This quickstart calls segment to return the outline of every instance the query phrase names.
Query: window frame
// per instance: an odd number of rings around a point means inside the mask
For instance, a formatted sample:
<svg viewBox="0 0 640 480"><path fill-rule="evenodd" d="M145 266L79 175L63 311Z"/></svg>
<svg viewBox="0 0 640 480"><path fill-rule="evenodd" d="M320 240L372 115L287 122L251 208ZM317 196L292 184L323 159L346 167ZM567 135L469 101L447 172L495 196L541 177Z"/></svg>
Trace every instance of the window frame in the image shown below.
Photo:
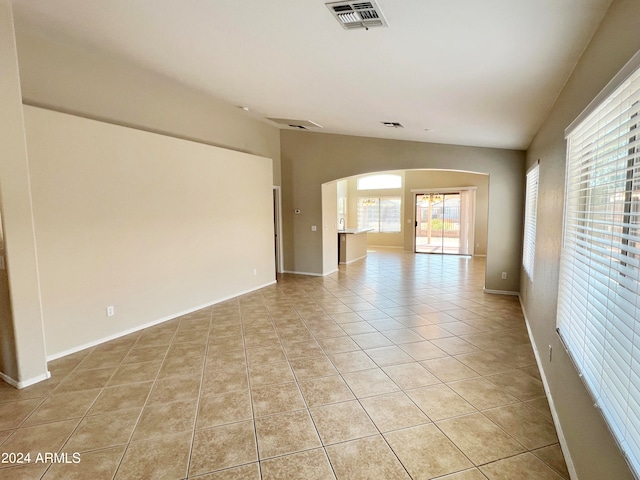
<svg viewBox="0 0 640 480"><path fill-rule="evenodd" d="M535 258L536 231L539 181L539 163L536 163L526 174L525 212L524 221L523 244L522 264L525 271L530 280L533 281Z"/></svg>

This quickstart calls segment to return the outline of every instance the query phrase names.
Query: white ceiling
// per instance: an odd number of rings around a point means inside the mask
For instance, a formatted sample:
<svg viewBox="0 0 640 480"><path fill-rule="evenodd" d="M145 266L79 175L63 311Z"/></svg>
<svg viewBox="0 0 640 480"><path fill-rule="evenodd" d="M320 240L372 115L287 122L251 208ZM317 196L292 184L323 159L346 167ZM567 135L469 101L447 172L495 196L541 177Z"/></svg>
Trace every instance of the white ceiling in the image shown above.
<svg viewBox="0 0 640 480"><path fill-rule="evenodd" d="M612 0L376 0L390 27L345 31L320 0L14 0L16 24L44 30L63 41L86 44L90 48L121 56L234 105L251 107L246 115L310 120L323 126L322 132L453 144L526 149L548 112ZM399 121L405 128L395 129L382 126L381 121Z"/></svg>

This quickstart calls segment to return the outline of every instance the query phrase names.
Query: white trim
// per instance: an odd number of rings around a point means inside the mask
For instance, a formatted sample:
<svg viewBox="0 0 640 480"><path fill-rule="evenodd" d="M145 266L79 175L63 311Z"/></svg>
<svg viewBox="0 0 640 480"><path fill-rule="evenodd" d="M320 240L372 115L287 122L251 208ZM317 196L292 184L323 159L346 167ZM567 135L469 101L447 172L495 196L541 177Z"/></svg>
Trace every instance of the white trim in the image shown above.
<svg viewBox="0 0 640 480"><path fill-rule="evenodd" d="M520 295L518 295L526 326L530 342L536 361L543 385L558 437L561 448L571 480L578 479L578 476L561 426L545 373L540 358L539 352L533 339L533 336L522 299Z"/></svg>
<svg viewBox="0 0 640 480"><path fill-rule="evenodd" d="M298 275L317 276L324 276L323 274L319 273L304 272L294 271L290 271L286 270L281 273L294 274Z"/></svg>
<svg viewBox="0 0 640 480"><path fill-rule="evenodd" d="M48 379L51 377L51 373L48 371L44 374L42 374L24 381L17 381L11 377L1 372L0 373L0 379L12 386L18 389L25 388L40 382Z"/></svg>
<svg viewBox="0 0 640 480"><path fill-rule="evenodd" d="M396 249L402 249L405 247L401 246L396 246L378 245L367 245L367 249L377 248Z"/></svg>
<svg viewBox="0 0 640 480"><path fill-rule="evenodd" d="M567 138L573 131L580 124L597 108L625 81L640 67L640 51L637 51L631 58L613 78L608 83L565 130L565 138Z"/></svg>
<svg viewBox="0 0 640 480"><path fill-rule="evenodd" d="M236 293L232 295L221 298L209 303L205 304L152 321L117 333L70 349L47 356L47 361L51 361L98 345L136 332L162 323L213 305L247 294L277 283L275 280L259 286Z"/></svg>
<svg viewBox="0 0 640 480"><path fill-rule="evenodd" d="M367 257L367 254L366 254L362 256L348 261L349 262L339 262L340 265L347 265L355 262L359 260L361 260Z"/></svg>
<svg viewBox="0 0 640 480"><path fill-rule="evenodd" d="M339 269L337 268L328 272L326 272L321 276L326 276L330 275L339 271Z"/></svg>
<svg viewBox="0 0 640 480"><path fill-rule="evenodd" d="M282 223L282 197L281 186L274 185L273 189L276 193L276 229L278 254L277 257L277 273L283 272L283 267L284 263L283 256L283 246Z"/></svg>
<svg viewBox="0 0 640 480"><path fill-rule="evenodd" d="M483 287L483 292L486 293L491 294L504 295L519 296L519 292L515 291L494 290Z"/></svg>

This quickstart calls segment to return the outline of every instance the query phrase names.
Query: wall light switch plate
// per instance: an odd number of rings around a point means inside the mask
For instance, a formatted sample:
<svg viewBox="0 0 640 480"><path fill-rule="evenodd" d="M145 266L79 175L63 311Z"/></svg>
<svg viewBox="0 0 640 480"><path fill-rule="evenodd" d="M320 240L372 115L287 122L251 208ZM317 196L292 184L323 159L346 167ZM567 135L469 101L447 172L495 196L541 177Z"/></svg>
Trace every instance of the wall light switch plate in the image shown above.
<svg viewBox="0 0 640 480"><path fill-rule="evenodd" d="M316 230L317 232L317 226L313 225L312 227L311 225L311 231L315 232Z"/></svg>

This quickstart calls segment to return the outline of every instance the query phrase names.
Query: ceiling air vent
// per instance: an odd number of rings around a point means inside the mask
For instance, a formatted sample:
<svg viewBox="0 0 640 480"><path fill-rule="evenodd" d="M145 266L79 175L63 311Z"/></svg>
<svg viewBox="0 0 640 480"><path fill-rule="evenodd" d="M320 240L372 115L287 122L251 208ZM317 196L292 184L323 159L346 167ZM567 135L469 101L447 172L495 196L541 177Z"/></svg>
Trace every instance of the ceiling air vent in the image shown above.
<svg viewBox="0 0 640 480"><path fill-rule="evenodd" d="M346 30L361 28L367 29L372 27L389 26L379 7L372 1L365 2L353 1L343 1L341 2L335 2L327 3L326 5L335 17Z"/></svg>
<svg viewBox="0 0 640 480"><path fill-rule="evenodd" d="M380 122L386 127L393 128L404 128L404 127L401 123L397 122L392 122L382 121L384 122Z"/></svg>
<svg viewBox="0 0 640 480"><path fill-rule="evenodd" d="M269 120L278 124L287 126L301 130L307 130L310 128L322 128L322 126L312 121L308 120L301 120L282 118L266 118Z"/></svg>

